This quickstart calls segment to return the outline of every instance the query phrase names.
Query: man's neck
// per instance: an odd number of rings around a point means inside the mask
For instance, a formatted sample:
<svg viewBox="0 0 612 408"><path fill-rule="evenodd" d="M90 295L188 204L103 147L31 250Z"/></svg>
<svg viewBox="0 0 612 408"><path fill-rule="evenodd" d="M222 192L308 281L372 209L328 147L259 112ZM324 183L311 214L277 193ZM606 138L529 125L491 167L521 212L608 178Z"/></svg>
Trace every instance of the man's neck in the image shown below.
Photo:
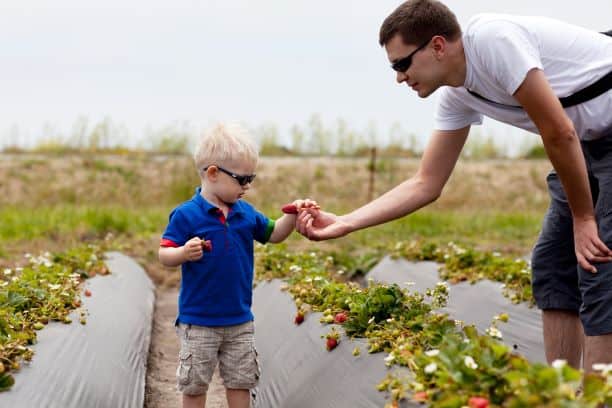
<svg viewBox="0 0 612 408"><path fill-rule="evenodd" d="M452 43L449 55L448 56L447 66L449 67L448 74L445 81L447 86L457 87L464 86L466 79L466 60L462 40L461 38L454 43Z"/></svg>

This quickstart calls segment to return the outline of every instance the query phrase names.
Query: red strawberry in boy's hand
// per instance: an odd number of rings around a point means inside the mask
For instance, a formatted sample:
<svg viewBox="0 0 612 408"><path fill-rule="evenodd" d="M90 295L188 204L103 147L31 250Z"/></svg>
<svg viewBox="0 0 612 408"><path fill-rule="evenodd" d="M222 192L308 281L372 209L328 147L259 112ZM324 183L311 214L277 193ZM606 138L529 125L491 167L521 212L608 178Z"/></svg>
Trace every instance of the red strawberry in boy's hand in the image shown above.
<svg viewBox="0 0 612 408"><path fill-rule="evenodd" d="M298 311L294 319L294 323L297 325L300 325L304 320L304 315L302 312Z"/></svg>
<svg viewBox="0 0 612 408"><path fill-rule="evenodd" d="M342 312L337 313L334 318L334 323L339 324L343 324L348 318L348 316L346 312L342 311Z"/></svg>
<svg viewBox="0 0 612 408"><path fill-rule="evenodd" d="M212 252L212 242L209 240L202 240L201 243L202 243L202 247L204 252Z"/></svg>
<svg viewBox="0 0 612 408"><path fill-rule="evenodd" d="M92 294L90 290L88 289L86 289L84 293L86 295L84 296L90 297Z"/></svg>
<svg viewBox="0 0 612 408"><path fill-rule="evenodd" d="M283 213L288 214L298 214L298 210L296 205L292 203L290 203L285 205L281 208L281 209Z"/></svg>
<svg viewBox="0 0 612 408"><path fill-rule="evenodd" d="M489 400L483 397L470 397L468 401L468 406L471 408L488 408L489 406Z"/></svg>
<svg viewBox="0 0 612 408"><path fill-rule="evenodd" d="M326 341L326 347L328 351L330 351L337 347L338 343L338 340L332 337L328 337Z"/></svg>

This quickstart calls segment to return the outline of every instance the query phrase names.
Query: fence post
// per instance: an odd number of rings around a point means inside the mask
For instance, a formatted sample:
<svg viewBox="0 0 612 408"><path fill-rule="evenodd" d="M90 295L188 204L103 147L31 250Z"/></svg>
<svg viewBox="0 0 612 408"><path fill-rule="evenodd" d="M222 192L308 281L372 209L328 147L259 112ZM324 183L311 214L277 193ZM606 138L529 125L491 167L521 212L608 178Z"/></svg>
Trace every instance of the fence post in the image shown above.
<svg viewBox="0 0 612 408"><path fill-rule="evenodd" d="M374 193L375 174L376 170L376 147L372 147L371 150L370 161L368 166L369 172L369 177L368 198L368 202L372 201Z"/></svg>

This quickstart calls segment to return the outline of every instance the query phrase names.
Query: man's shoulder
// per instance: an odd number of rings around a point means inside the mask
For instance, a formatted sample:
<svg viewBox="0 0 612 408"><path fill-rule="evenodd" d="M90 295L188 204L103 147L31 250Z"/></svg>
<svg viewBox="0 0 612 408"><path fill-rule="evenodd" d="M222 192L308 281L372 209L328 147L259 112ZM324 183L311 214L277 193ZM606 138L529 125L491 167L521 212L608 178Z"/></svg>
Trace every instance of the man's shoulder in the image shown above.
<svg viewBox="0 0 612 408"><path fill-rule="evenodd" d="M499 33L500 27L517 25L517 16L495 13L479 13L470 18L464 30L464 37L474 37Z"/></svg>

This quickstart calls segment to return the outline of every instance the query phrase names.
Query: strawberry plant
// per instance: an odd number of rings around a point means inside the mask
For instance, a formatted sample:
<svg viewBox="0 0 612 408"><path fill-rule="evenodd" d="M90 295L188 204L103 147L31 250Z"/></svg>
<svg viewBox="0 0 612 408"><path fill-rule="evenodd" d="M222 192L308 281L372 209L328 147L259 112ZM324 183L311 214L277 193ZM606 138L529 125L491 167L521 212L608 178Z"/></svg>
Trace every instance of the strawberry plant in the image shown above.
<svg viewBox="0 0 612 408"><path fill-rule="evenodd" d="M38 256L26 255L28 266L5 269L0 277L0 391L8 390L15 382L10 372L19 369L21 360L32 360L33 352L30 346L36 342L36 333L52 320L70 324L69 312L80 306L80 286L83 279L99 274L107 274L108 270L103 261L103 248L92 245L74 248L58 254L45 253ZM86 289L85 295L92 294ZM80 320L84 319L83 312Z"/></svg>

